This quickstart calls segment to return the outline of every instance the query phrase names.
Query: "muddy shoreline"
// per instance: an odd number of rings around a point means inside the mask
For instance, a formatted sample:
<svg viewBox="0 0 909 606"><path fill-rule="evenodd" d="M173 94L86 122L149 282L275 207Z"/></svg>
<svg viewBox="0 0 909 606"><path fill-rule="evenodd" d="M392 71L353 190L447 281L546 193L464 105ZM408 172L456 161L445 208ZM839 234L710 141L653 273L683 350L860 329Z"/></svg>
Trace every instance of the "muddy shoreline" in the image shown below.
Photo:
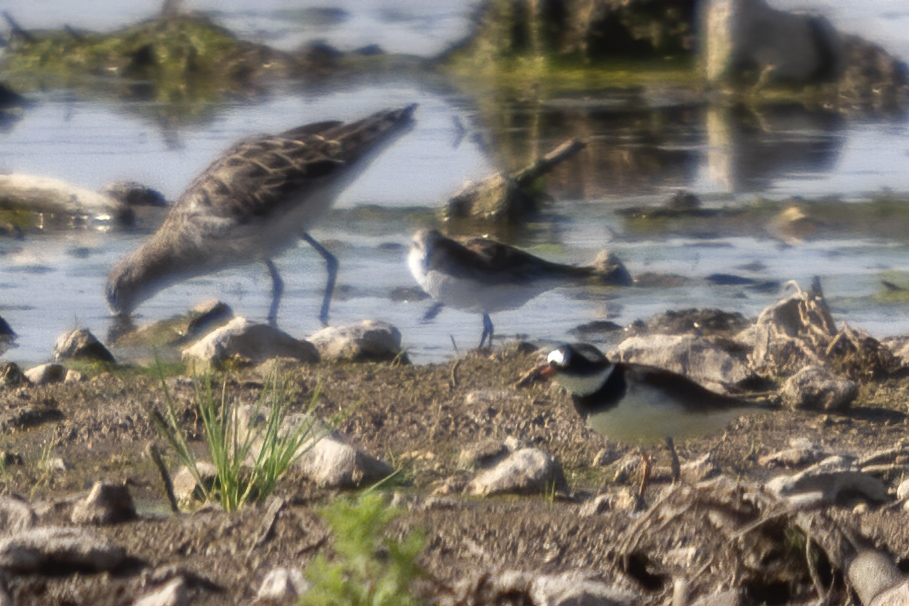
<svg viewBox="0 0 909 606"><path fill-rule="evenodd" d="M740 562L717 560L721 548L707 518L686 522L684 538L695 559L684 567L672 563L679 547L676 533L647 534L643 552L659 572L654 578L623 567L623 556L614 549L627 527L671 492L667 455L657 452L655 484L642 508L622 505L635 487L636 473L617 473L621 461L635 460L636 448L607 440L583 426L564 393L545 385L517 390L513 382L538 361L538 355L508 347L496 352L471 353L448 364L412 366L391 363L325 364L298 367L290 376L299 390L299 407L317 387L321 393L320 415L354 407L338 431L348 443L392 463L399 473L379 490L406 512L390 529L402 536L415 527L426 531L426 547L419 561L428 574L420 589L434 601L457 603L455 587L479 574L512 569L541 574L584 571L648 604L664 603L674 590L671 579L714 559L689 586L689 597L708 595L720 588L733 589L729 574L753 555L743 549ZM5 422L31 407L61 410L63 419L5 433L2 448L9 454L2 478L5 495L30 503L42 525L66 523L73 506L97 480L126 484L139 507L139 520L95 528L125 549L129 559L114 571L92 574L69 571L5 576L16 604L127 603L174 576L182 576L196 604L249 604L268 571L283 565L305 569L318 553L331 553L332 539L318 509L350 494L344 491L320 489L293 475L281 482L275 498L228 515L211 505L173 515L168 514L161 481L147 453L147 445L160 440L148 420L144 407L163 403L160 380L151 374L113 369L76 384L4 389L0 394ZM905 406L909 384L904 378L865 384L851 411L842 415L783 410L734 422L725 433L690 441L678 447L683 464L710 454L715 479L755 486L775 475L794 471L760 461L797 443L810 443L834 452L858 456L903 444L907 421ZM480 442L510 438L549 452L561 465L568 489L557 493L481 498L458 493L474 472L458 466L461 450ZM891 496L889 504L867 503L860 498L824 508L829 515L840 516L902 562L909 551L909 538ZM809 578L761 579L753 573L738 586L746 600L762 596L772 604L799 601L813 592ZM228 385L241 400L256 399L264 378L253 369L236 373ZM196 427L190 407L192 378L167 377L188 428ZM592 515L583 513L595 496L607 495L612 505ZM892 492L903 475L901 464L881 477ZM266 514L276 498L283 500L272 520ZM274 523L268 539L262 542L263 524ZM202 451L200 430L191 444ZM169 467L175 468L173 455L164 450Z"/></svg>

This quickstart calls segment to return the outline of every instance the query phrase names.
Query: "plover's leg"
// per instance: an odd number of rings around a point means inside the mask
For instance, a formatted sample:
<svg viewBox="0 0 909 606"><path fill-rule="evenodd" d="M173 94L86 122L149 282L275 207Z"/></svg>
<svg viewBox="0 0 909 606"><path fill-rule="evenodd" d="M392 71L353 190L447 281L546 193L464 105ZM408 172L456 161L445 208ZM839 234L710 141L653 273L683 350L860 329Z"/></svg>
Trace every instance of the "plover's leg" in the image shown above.
<svg viewBox="0 0 909 606"><path fill-rule="evenodd" d="M491 348L494 329L491 319L488 313L483 313L483 332L481 336L481 340L479 346L482 350L484 342L487 342L489 347Z"/></svg>
<svg viewBox="0 0 909 606"><path fill-rule="evenodd" d="M673 483L677 483L680 479L680 462L674 446L674 442L672 438L667 436L665 439L666 445L669 451L671 458L671 465L672 479Z"/></svg>
<svg viewBox="0 0 909 606"><path fill-rule="evenodd" d="M441 311L445 305L440 302L434 302L425 312L421 319L421 323L427 323L434 319Z"/></svg>
<svg viewBox="0 0 909 606"><path fill-rule="evenodd" d="M642 467L642 473L638 493L638 498L642 500L650 480L652 471L652 457L648 452L642 449L641 451Z"/></svg>
<svg viewBox="0 0 909 606"><path fill-rule="evenodd" d="M304 231L301 234L301 238L308 243L322 256L326 263L327 273L327 281L319 316L320 320L324 327L328 325L328 319L330 303L335 285L337 276L338 262L335 256Z"/></svg>
<svg viewBox="0 0 909 606"><path fill-rule="evenodd" d="M277 315L284 288L284 284L274 263L269 258L264 260L269 272L273 283L272 294L272 300L268 316L268 323L273 326L277 326Z"/></svg>

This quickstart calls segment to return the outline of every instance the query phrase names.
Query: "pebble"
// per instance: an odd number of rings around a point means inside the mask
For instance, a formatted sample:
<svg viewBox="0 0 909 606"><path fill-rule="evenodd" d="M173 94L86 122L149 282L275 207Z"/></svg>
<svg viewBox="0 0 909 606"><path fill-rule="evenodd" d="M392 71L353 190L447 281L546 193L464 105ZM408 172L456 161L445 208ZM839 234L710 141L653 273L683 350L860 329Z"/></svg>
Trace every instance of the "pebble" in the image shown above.
<svg viewBox="0 0 909 606"><path fill-rule="evenodd" d="M324 437L317 442L307 451L302 456L296 465L303 475L320 487L348 489L357 487L384 479L394 472L394 468L386 462L340 441L332 437Z"/></svg>
<svg viewBox="0 0 909 606"><path fill-rule="evenodd" d="M902 481L897 488L896 494L898 499L902 500L909 499L909 479Z"/></svg>
<svg viewBox="0 0 909 606"><path fill-rule="evenodd" d="M161 587L146 594L134 602L134 606L181 606L189 604L189 600L187 592L187 582L181 577L176 577Z"/></svg>
<svg viewBox="0 0 909 606"><path fill-rule="evenodd" d="M815 410L832 412L846 410L858 394L858 385L853 381L835 376L829 369L816 365L810 365L803 368L785 382L781 391L784 400L789 407L793 409Z"/></svg>
<svg viewBox="0 0 909 606"><path fill-rule="evenodd" d="M504 443L493 439L489 439L466 446L461 452L458 459L458 469L473 470L492 467L508 455L512 451Z"/></svg>
<svg viewBox="0 0 909 606"><path fill-rule="evenodd" d="M533 448L525 448L512 453L493 467L483 471L468 484L467 492L471 494L487 495L504 494L539 494L566 488L566 483L559 465L547 452Z"/></svg>
<svg viewBox="0 0 909 606"><path fill-rule="evenodd" d="M109 350L87 329L78 329L62 334L57 338L53 349L54 359L58 361L67 360L81 360L114 363L115 359Z"/></svg>
<svg viewBox="0 0 909 606"><path fill-rule="evenodd" d="M105 482L96 482L86 499L76 504L71 515L72 522L78 524L107 525L120 523L138 518L136 508L127 486Z"/></svg>
<svg viewBox="0 0 909 606"><path fill-rule="evenodd" d="M309 337L309 341L314 345L323 359L329 360L362 361L366 360L377 361L399 359L403 354L401 332L388 322L377 320L365 320L358 323L337 327L325 327Z"/></svg>
<svg viewBox="0 0 909 606"><path fill-rule="evenodd" d="M286 603L292 603L309 590L309 584L300 570L295 568L277 568L270 571L265 577L257 593L257 600Z"/></svg>
<svg viewBox="0 0 909 606"><path fill-rule="evenodd" d="M66 374L66 369L63 365L56 363L47 363L29 369L24 372L25 377L33 384L40 385L46 385L55 383L59 383L65 380Z"/></svg>
<svg viewBox="0 0 909 606"><path fill-rule="evenodd" d="M296 359L306 363L316 363L319 359L319 354L311 342L299 340L273 326L251 322L242 317L236 317L227 324L209 333L193 345L182 352L183 361L196 372L202 372L214 368L219 368L229 361L241 361L253 364L260 364L268 359L278 357L287 357Z"/></svg>
<svg viewBox="0 0 909 606"><path fill-rule="evenodd" d="M58 572L68 568L99 571L113 569L126 558L126 552L107 537L94 531L83 528L75 528L48 526L29 529L0 540L0 568L22 573L29 573L51 568Z"/></svg>
<svg viewBox="0 0 909 606"><path fill-rule="evenodd" d="M879 479L852 468L850 460L839 457L832 457L793 476L778 476L767 482L766 487L770 492L786 499L799 506L831 505L837 503L842 496L860 496L870 501L881 502L888 499L888 494L885 486Z"/></svg>
<svg viewBox="0 0 909 606"><path fill-rule="evenodd" d="M741 351L741 347L728 341L689 335L675 335L653 334L632 337L623 341L609 356L611 360L655 366L686 375L699 382L733 385L753 379L754 375Z"/></svg>
<svg viewBox="0 0 909 606"><path fill-rule="evenodd" d="M0 362L0 388L7 387L18 387L29 383L29 380L19 367L18 365L12 362Z"/></svg>
<svg viewBox="0 0 909 606"><path fill-rule="evenodd" d="M188 467L183 466L172 478L172 482L175 495L180 502L184 504L188 504L194 501L200 501L204 500L203 490L199 486L196 479ZM210 488L214 483L217 473L216 467L212 463L205 461L196 461L196 467L201 477L201 481L205 483Z"/></svg>

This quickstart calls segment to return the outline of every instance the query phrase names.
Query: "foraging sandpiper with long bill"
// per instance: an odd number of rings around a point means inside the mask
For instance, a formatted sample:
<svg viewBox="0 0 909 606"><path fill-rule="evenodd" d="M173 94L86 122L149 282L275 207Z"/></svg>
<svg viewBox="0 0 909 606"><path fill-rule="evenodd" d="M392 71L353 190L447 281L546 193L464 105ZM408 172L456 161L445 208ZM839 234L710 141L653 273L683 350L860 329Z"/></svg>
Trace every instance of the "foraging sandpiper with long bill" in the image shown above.
<svg viewBox="0 0 909 606"><path fill-rule="evenodd" d="M310 226L329 209L337 195L363 172L372 160L411 125L416 103L403 107L384 110L352 122L328 121L308 124L281 133L255 136L239 141L213 161L181 194L158 231L144 244L113 267L106 284L106 298L113 313L129 316L141 303L167 287L187 279L254 262L264 262L272 279L272 300L267 317L275 325L284 283L272 259L301 239L310 244L325 260L329 274L318 319L327 324L331 297L337 274L337 259L307 233Z"/></svg>

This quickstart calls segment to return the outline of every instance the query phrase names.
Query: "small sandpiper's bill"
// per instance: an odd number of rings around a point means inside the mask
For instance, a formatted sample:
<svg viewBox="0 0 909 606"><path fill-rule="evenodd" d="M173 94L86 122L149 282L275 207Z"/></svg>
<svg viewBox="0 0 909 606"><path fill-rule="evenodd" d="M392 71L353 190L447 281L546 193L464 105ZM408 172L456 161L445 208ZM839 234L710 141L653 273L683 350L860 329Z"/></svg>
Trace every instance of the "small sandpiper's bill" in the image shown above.
<svg viewBox="0 0 909 606"><path fill-rule="evenodd" d="M612 256L598 260L591 266L565 265L548 261L506 244L484 237L474 237L461 242L445 236L435 229L420 229L413 237L408 257L409 269L419 284L437 303L424 315L424 321L431 319L446 305L460 310L483 314L483 330L479 346L492 345L493 329L490 313L519 308L538 295L552 288L594 276L604 284L630 285L632 280L625 267Z"/></svg>
<svg viewBox="0 0 909 606"><path fill-rule="evenodd" d="M327 324L330 301L337 274L337 259L306 232L312 224L329 209L337 195L386 147L410 127L416 103L405 107L383 110L353 122L327 121L304 125L279 134L254 136L240 141L219 156L186 189L173 206L162 226L150 239L111 270L106 287L107 300L113 313L128 316L145 300L175 283L230 267L263 261L272 279L272 301L267 320L275 325L284 284L272 260L301 238L315 248L327 263L328 278L319 317L323 324Z"/></svg>
<svg viewBox="0 0 909 606"><path fill-rule="evenodd" d="M674 446L674 438L684 439L722 430L733 420L743 415L767 411L771 407L759 402L753 402L714 392L684 376L664 369L632 363L611 362L596 346L584 343L561 345L548 355L547 363L538 369L539 376L551 377L571 395L576 410L592 429L611 439L648 446L664 441L670 453L673 482L679 481L680 465ZM650 473L650 458L644 454L644 470L639 494L643 495Z"/></svg>

